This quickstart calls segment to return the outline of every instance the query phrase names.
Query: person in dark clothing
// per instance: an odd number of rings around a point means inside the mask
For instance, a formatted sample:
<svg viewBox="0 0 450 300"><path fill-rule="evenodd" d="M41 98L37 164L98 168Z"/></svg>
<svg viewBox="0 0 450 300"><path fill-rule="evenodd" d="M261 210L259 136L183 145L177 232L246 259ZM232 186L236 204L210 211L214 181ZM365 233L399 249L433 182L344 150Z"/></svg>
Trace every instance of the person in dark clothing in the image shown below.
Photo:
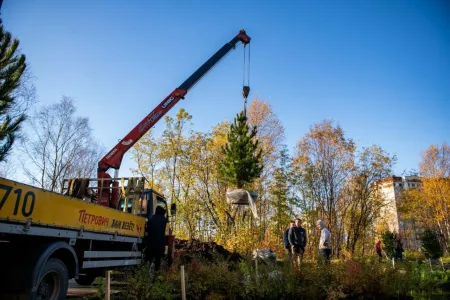
<svg viewBox="0 0 450 300"><path fill-rule="evenodd" d="M301 227L302 222L301 219L296 219L295 222L295 226L289 229L288 237L291 248L293 259L295 264L299 264L300 265L303 258L303 256L307 240L306 230L305 229Z"/></svg>
<svg viewBox="0 0 450 300"><path fill-rule="evenodd" d="M288 260L290 260L292 259L291 244L289 243L289 239L288 234L289 236L289 230L296 225L294 221L290 221L288 227L284 232L283 241L284 241L284 245L288 255Z"/></svg>
<svg viewBox="0 0 450 300"><path fill-rule="evenodd" d="M165 232L168 221L165 215L165 210L162 206L157 206L154 214L151 218L148 223L148 242L147 246L146 257L147 261L151 264L154 259L155 267L155 271L158 271L160 268L161 259L164 254L166 239Z"/></svg>
<svg viewBox="0 0 450 300"><path fill-rule="evenodd" d="M399 260L402 261L403 261L403 255L402 255L404 251L400 235L398 235L396 236L395 245L395 261Z"/></svg>

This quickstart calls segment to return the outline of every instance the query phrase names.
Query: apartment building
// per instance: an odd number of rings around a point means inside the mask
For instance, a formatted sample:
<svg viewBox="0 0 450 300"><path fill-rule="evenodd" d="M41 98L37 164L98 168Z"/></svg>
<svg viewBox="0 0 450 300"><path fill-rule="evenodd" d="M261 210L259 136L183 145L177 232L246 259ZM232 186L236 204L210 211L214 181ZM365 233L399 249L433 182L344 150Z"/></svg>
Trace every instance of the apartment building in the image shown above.
<svg viewBox="0 0 450 300"><path fill-rule="evenodd" d="M391 231L401 235L403 242L405 248L414 249L420 248L420 235L423 231L420 227L420 225L413 221L409 221L402 219L401 213L399 212L398 207L401 193L405 190L413 188L418 188L421 184L421 180L419 176L391 176L378 181L377 184L380 192L385 200L385 204L380 212L380 218L376 220L376 226L381 224L388 228Z"/></svg>

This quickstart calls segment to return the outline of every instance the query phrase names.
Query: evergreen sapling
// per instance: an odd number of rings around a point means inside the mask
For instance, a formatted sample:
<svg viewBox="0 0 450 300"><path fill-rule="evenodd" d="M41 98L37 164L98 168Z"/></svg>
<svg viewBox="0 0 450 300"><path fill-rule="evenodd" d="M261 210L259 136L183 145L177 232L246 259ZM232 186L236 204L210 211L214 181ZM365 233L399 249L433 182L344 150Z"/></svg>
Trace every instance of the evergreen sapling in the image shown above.
<svg viewBox="0 0 450 300"><path fill-rule="evenodd" d="M240 189L251 183L260 176L263 169L263 166L261 161L262 151L259 147L259 142L256 137L257 131L257 127L255 126L250 129L250 127L247 122L247 118L242 110L235 118L233 123L230 125L230 129L228 135L228 143L222 147L222 150L225 155L224 159L219 164L218 168L220 179L225 182Z"/></svg>

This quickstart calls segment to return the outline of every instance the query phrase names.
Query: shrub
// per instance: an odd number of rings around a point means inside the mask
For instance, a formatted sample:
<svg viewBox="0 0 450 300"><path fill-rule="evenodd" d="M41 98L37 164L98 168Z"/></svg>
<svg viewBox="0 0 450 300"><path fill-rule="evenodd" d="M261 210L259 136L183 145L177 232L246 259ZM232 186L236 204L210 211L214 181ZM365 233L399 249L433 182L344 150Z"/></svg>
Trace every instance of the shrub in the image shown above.
<svg viewBox="0 0 450 300"><path fill-rule="evenodd" d="M393 258L395 253L395 234L389 231L386 231L382 233L382 238L383 248L385 252L389 258Z"/></svg>
<svg viewBox="0 0 450 300"><path fill-rule="evenodd" d="M225 260L219 260L211 262L198 257L185 264L186 274L186 293L188 299L343 299L387 299L391 298L405 299L412 295L420 299L422 297L429 298L435 295L449 295L449 286L450 272L432 271L425 265L421 265L415 262L411 263L398 264L395 269L386 264L380 264L376 259L368 260L360 260L354 259L343 261L334 261L329 265L320 265L315 262L304 262L300 269L296 269L288 262L280 262L275 265L258 264L258 278L256 274L255 263L249 258L238 263L231 263ZM129 290L127 294L130 299L181 299L179 262L155 277L150 276L146 266L142 267L129 278Z"/></svg>
<svg viewBox="0 0 450 300"><path fill-rule="evenodd" d="M430 230L431 229L426 229L423 234L421 238L422 248L426 258L436 259L442 256L443 254L443 249L441 246L437 236L434 231Z"/></svg>
<svg viewBox="0 0 450 300"><path fill-rule="evenodd" d="M145 299L177 299L180 297L181 293L179 289L179 285L176 278L177 274L170 270L166 272L154 275L151 275L149 271L149 263L141 263L135 271L127 276L128 290L125 296L128 299L144 300Z"/></svg>
<svg viewBox="0 0 450 300"><path fill-rule="evenodd" d="M406 250L404 254L405 258L409 260L410 261L416 261L420 263L424 263L423 262L426 258L422 250Z"/></svg>

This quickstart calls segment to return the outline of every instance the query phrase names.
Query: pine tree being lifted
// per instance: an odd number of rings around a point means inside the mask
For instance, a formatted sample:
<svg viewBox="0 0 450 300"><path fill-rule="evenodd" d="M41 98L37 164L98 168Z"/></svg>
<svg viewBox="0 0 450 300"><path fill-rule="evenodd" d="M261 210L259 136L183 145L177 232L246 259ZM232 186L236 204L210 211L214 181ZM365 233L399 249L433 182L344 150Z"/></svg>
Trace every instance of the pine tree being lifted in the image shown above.
<svg viewBox="0 0 450 300"><path fill-rule="evenodd" d="M231 124L229 133L228 134L228 144L221 148L226 157L219 163L219 175L223 181L239 189L242 189L259 177L263 169L263 166L261 161L262 151L259 147L259 142L256 138L257 131L257 127L255 126L250 130L245 113L241 111L234 120L234 124Z"/></svg>
<svg viewBox="0 0 450 300"><path fill-rule="evenodd" d="M25 55L17 55L17 51L19 43L18 39L12 39L11 34L3 29L3 25L0 26L0 162L4 161L14 142L17 132L20 128L20 124L26 119L24 114L15 115L10 113L14 106L15 102L14 91L20 86L21 78L26 68L25 59Z"/></svg>

